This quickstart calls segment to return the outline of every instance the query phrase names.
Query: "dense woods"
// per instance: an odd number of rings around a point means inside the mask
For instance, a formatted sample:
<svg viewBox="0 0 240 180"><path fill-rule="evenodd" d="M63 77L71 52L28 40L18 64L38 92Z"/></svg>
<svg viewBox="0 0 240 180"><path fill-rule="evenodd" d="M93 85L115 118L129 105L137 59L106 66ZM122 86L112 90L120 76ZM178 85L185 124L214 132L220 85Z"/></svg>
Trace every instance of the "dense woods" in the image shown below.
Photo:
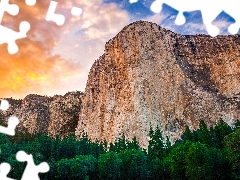
<svg viewBox="0 0 240 180"><path fill-rule="evenodd" d="M113 143L107 145L106 141L102 142L95 141L95 142L89 140L87 134L84 134L80 140L76 140L72 134L67 138L61 140L58 136L54 139L41 134L37 135L24 134L18 133L13 137L0 134L0 145L1 151L0 158L0 162L7 162L11 164L12 169L8 176L15 179L20 179L26 164L16 160L16 154L19 150L23 150L34 157L35 164L45 161L50 165L50 171L45 174L40 174L41 179L53 180L57 179L70 180L78 180L97 179L116 180L121 179L128 180L179 179L197 179L240 179L240 121L236 122L234 129L222 120L214 127L208 128L203 119L200 123L200 128L196 131L191 131L187 126L185 132L182 136L183 139L176 141L172 146L168 138L163 139L160 128L153 129L150 125L150 130L149 135L150 137L148 149L142 149L135 138L131 141L126 139L124 135Z"/></svg>

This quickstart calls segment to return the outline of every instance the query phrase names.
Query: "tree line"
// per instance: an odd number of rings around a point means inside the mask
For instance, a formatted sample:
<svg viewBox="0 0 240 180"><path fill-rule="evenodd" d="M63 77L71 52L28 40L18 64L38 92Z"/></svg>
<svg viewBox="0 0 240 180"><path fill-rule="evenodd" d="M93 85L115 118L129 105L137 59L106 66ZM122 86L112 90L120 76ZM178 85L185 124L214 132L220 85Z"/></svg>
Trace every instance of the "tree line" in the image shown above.
<svg viewBox="0 0 240 180"><path fill-rule="evenodd" d="M6 162L10 163L12 168L8 176L15 179L20 179L25 168L26 163L16 161L16 153L21 150L33 155L34 159L36 165L44 161L48 162L50 169L49 173L39 175L42 180L88 180L92 179L121 180L158 180L177 179L182 180L186 179L195 180L236 179L240 179L240 121L237 121L233 129L221 119L215 127L208 127L202 119L198 130L191 131L187 125L185 132L180 139L172 145L167 137L165 141L159 127L153 129L150 125L150 130L149 135L150 137L148 149L142 149L135 137L131 140L126 139L124 135L108 146L106 141L90 141L86 133L78 141L73 134L61 140L59 137L51 138L42 134L35 135L18 133L13 137L0 134L0 162Z"/></svg>

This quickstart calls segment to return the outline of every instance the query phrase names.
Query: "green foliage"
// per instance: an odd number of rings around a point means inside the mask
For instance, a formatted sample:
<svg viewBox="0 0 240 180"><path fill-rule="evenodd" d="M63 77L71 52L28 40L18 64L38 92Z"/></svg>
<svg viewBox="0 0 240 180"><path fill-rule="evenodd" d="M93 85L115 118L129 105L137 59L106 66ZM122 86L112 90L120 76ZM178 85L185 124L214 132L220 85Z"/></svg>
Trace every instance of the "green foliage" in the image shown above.
<svg viewBox="0 0 240 180"><path fill-rule="evenodd" d="M57 173L56 178L59 179L71 180L73 178L71 172L71 167L72 167L74 163L74 159L62 159L56 163L56 165Z"/></svg>
<svg viewBox="0 0 240 180"><path fill-rule="evenodd" d="M235 129L240 129L240 120L237 120L235 124Z"/></svg>
<svg viewBox="0 0 240 180"><path fill-rule="evenodd" d="M240 179L240 127L238 120L233 130L222 120L215 126L208 129L204 121L200 121L200 129L192 132L187 126L184 135L183 133L182 140L177 141L172 145L167 136L165 141L158 126L154 131L151 125L149 134L150 138L149 142L148 151L141 148L135 136L132 140L127 139L124 135L113 143L107 144L106 140L99 142L98 140L94 141L89 140L88 136L85 132L78 141L72 134L60 140L59 136L52 138L42 134L35 135L25 134L17 132L16 138L0 134L0 146L1 150L0 157L0 162L7 162L11 164L12 168L8 176L19 180L27 163L18 162L15 155L19 150L23 150L32 155L36 164L45 161L50 165L50 173L40 174L40 179L45 180L80 180L92 180L104 179L129 180L138 179L155 180L178 179L182 180L187 179L209 179L213 180L218 179Z"/></svg>
<svg viewBox="0 0 240 180"><path fill-rule="evenodd" d="M95 179L97 178L97 160L94 156L90 155L82 156L81 154L80 156L76 156L74 159L73 164L70 170L72 175L72 179L75 180Z"/></svg>
<svg viewBox="0 0 240 180"><path fill-rule="evenodd" d="M156 157L156 158L151 161L151 171L152 175L151 173L152 178L157 179L164 179L160 177L164 174L164 170L163 163L160 159Z"/></svg>
<svg viewBox="0 0 240 180"><path fill-rule="evenodd" d="M133 149L140 150L141 148L135 136L132 141L128 141L127 144L128 149Z"/></svg>
<svg viewBox="0 0 240 180"><path fill-rule="evenodd" d="M41 158L47 160L53 155L51 154L55 152L51 152L52 141L53 141L52 139L44 135L41 135L37 136L34 140L31 145L32 149L31 147L31 152L27 152L30 153L37 149L38 150L35 154L35 156L38 156L40 153L43 157Z"/></svg>
<svg viewBox="0 0 240 180"><path fill-rule="evenodd" d="M190 179L197 180L202 179L204 180L211 179L212 168L211 164L212 165L211 159L207 146L198 142L196 143L192 143L186 155L186 161L187 165L186 166L186 176Z"/></svg>
<svg viewBox="0 0 240 180"><path fill-rule="evenodd" d="M124 135L122 135L122 137L116 140L114 145L115 147L114 146L115 152L121 152L121 151L129 149L127 147L127 141Z"/></svg>
<svg viewBox="0 0 240 180"><path fill-rule="evenodd" d="M168 159L166 158L162 160L160 160L160 159L156 157L156 158L151 161L151 165L150 167L152 180L153 179L159 180L170 179L170 175L169 162L167 161Z"/></svg>
<svg viewBox="0 0 240 180"><path fill-rule="evenodd" d="M140 150L141 148L135 136L132 140L133 141L127 140L123 134L122 137L116 140L115 143L110 143L110 151L118 152L118 153L122 151L133 149L137 149Z"/></svg>
<svg viewBox="0 0 240 180"><path fill-rule="evenodd" d="M0 158L0 162L3 162L10 154L11 156L11 150L12 152L11 148L11 144L12 145L10 141L7 139L6 135L2 134L0 134L0 148L1 152L0 156L1 154Z"/></svg>
<svg viewBox="0 0 240 180"><path fill-rule="evenodd" d="M192 142L188 141L185 141L187 142L175 147L171 152L168 157L168 163L170 170L171 177L172 177L175 179L182 179L182 180L186 179L186 175L185 177L187 164L186 159L186 157L189 150L190 145L191 147Z"/></svg>
<svg viewBox="0 0 240 180"><path fill-rule="evenodd" d="M189 126L186 126L184 133L182 136L182 140L185 141L189 141L194 142L195 140L193 132L190 131Z"/></svg>
<svg viewBox="0 0 240 180"><path fill-rule="evenodd" d="M121 177L120 174L122 165L122 161L119 157L117 153L113 152L108 152L108 153L100 155L99 159L98 160L98 165L99 175L100 179L113 180L121 179L119 178Z"/></svg>
<svg viewBox="0 0 240 180"><path fill-rule="evenodd" d="M213 144L212 139L210 132L207 127L207 126L204 121L205 120L201 120L200 122L199 137L199 142L200 142L208 146L209 147Z"/></svg>
<svg viewBox="0 0 240 180"><path fill-rule="evenodd" d="M238 179L240 179L240 130L238 127L235 132L232 133L225 137L226 149L227 153L227 157L230 163L231 163L235 178Z"/></svg>
<svg viewBox="0 0 240 180"><path fill-rule="evenodd" d="M62 139L62 142L58 145L60 146L59 149L61 149L59 154L61 158L72 158L76 156L77 154L77 149L78 151L76 144L76 140L74 136L72 135L69 136L69 137Z"/></svg>
<svg viewBox="0 0 240 180"><path fill-rule="evenodd" d="M164 142L160 129L157 125L157 127L155 131L154 132L151 126L150 127L150 134L149 132L150 138L148 148L148 154L150 159L155 159L153 158L158 157L160 159L162 159L164 155L165 151Z"/></svg>
<svg viewBox="0 0 240 180"><path fill-rule="evenodd" d="M168 137L168 135L165 143L165 156L168 156L172 149L172 146L170 141Z"/></svg>
<svg viewBox="0 0 240 180"><path fill-rule="evenodd" d="M13 143L18 143L18 144L23 142L24 141L32 141L41 134L31 134L27 132L24 133L22 132L17 131L15 135L16 136L8 136L8 139Z"/></svg>
<svg viewBox="0 0 240 180"><path fill-rule="evenodd" d="M209 151L209 155L211 158L211 163L212 161L211 168L211 177L213 180L218 179L218 180L231 179L231 172L230 165L226 158L226 156L224 156L220 149L214 148L210 148Z"/></svg>
<svg viewBox="0 0 240 180"><path fill-rule="evenodd" d="M3 162L9 162L7 163L11 164L11 168L12 168L9 174L8 175L8 176L13 178L15 179L19 179L23 173L27 163L25 162L26 163L19 162L16 160L15 155L11 154L13 155L11 155Z"/></svg>
<svg viewBox="0 0 240 180"><path fill-rule="evenodd" d="M127 150L120 152L119 157L121 158L122 162L122 169L121 178L125 179L134 180L136 179L143 180L147 179L150 175L149 165L148 165L147 161L147 157L143 151L135 149L130 149L132 150Z"/></svg>
<svg viewBox="0 0 240 180"><path fill-rule="evenodd" d="M223 149L224 147L224 137L228 135L233 132L233 131L229 125L221 119L220 120L220 121L215 127L212 131L213 131L213 136L214 144L216 148Z"/></svg>

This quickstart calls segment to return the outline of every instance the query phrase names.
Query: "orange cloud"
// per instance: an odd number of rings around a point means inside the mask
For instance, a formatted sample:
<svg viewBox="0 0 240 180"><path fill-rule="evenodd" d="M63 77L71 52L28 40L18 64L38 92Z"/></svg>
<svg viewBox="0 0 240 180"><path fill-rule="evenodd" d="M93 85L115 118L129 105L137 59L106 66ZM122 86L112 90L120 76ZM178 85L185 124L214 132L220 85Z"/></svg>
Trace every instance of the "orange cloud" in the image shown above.
<svg viewBox="0 0 240 180"><path fill-rule="evenodd" d="M20 8L19 14L15 17L5 13L1 24L16 31L19 31L19 25L21 21L28 21L31 26L26 38L15 41L19 47L18 53L11 55L8 53L6 44L0 45L0 98L9 97L18 98L22 98L29 94L51 95L58 94L64 94L68 91L80 90L84 90L88 72L94 60L98 58L104 51L105 42L117 34L123 27L129 23L128 14L124 11L117 8L116 4L112 3L108 4L103 4L101 0L54 0L58 2L56 12L65 15L65 24L62 26L58 26L53 22L47 22L45 18L50 4L50 0L37 0L37 4L31 7L26 5L24 0L10 0L10 3L17 4ZM75 17L71 15L71 10L72 6L76 6L82 8L83 12L81 16Z"/></svg>
<svg viewBox="0 0 240 180"><path fill-rule="evenodd" d="M26 38L15 41L19 47L19 52L11 56L7 50L7 44L0 45L0 97L7 97L22 98L28 94L32 93L49 95L58 93L54 91L60 88L59 79L74 75L80 71L80 67L71 61L63 58L58 55L52 55L52 52L65 28L58 26L52 22L47 22L45 19L50 2L45 0L38 0L36 5L32 7L27 6L23 1L13 0L9 2L16 4L20 7L20 13L16 16L11 16L5 12L3 20L1 24L14 30L19 31L18 27L21 21L27 21L31 24L31 28Z"/></svg>

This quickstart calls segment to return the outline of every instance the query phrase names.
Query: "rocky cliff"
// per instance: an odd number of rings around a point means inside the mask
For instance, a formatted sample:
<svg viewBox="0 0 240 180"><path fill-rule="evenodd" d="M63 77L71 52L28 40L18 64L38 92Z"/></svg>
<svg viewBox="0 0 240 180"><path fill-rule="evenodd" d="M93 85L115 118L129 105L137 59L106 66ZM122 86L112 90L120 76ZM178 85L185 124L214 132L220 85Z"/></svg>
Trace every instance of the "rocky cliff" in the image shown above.
<svg viewBox="0 0 240 180"><path fill-rule="evenodd" d="M141 145L147 147L149 127L151 122L153 127L159 126L164 134L172 140L176 140L188 124L192 130L198 128L200 119L204 119L209 126L217 123L220 118L230 124L234 124L235 119L240 119L240 35L218 36L214 38L206 35L186 36L176 34L150 22L138 21L127 26L115 37L105 44L105 52L93 65L89 74L85 92L82 98L82 108L79 117L79 121L75 133L79 138L83 131L87 132L91 139L105 139L109 142L113 141L123 134L129 138L137 137Z"/></svg>
<svg viewBox="0 0 240 180"><path fill-rule="evenodd" d="M142 146L146 148L148 141L148 135L150 124L154 127L159 126L165 136L169 136L172 141L180 137L187 124L192 129L198 129L200 119L204 119L209 126L215 125L221 118L232 126L240 116L240 35L218 36L214 38L206 35L186 36L176 34L160 27L156 24L143 21L138 21L127 26L105 45L105 52L93 65L90 71L84 95L80 92L71 92L61 96L56 95L52 97L33 95L28 95L22 100L7 99L11 107L6 111L0 111L0 121L6 124L8 117L15 115L19 118L20 123L17 127L18 131L33 133L45 133L54 138L57 134L64 136L74 132L77 137L81 136L86 131L91 139L106 139L109 143L123 134L130 139L136 136Z"/></svg>
<svg viewBox="0 0 240 180"><path fill-rule="evenodd" d="M37 95L32 94L27 96L22 100L16 100L11 98L7 99L10 105L9 109L6 111L0 111L0 116L1 124L6 125L7 121L10 116L15 116L19 118L20 122L18 126L17 125L17 130L21 132L28 132L32 134L43 133L47 134L50 136L54 137L57 135L64 137L74 132L78 122L81 103L81 98L84 93L77 91L75 92L70 92L64 95L65 96L56 95L52 97L43 96Z"/></svg>

